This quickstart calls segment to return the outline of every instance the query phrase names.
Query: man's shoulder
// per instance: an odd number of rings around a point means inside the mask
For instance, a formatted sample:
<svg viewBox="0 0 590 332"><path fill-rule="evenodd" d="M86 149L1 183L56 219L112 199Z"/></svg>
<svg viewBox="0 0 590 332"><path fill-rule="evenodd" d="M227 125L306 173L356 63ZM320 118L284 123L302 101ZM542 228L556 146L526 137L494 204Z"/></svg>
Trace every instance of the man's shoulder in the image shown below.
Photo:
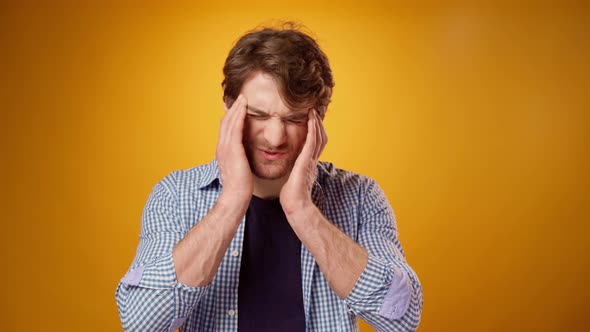
<svg viewBox="0 0 590 332"><path fill-rule="evenodd" d="M352 171L336 167L332 162L320 161L318 164L319 182L330 187L334 187L334 189L357 188L366 188L366 186L374 184L376 181L368 176Z"/></svg>
<svg viewBox="0 0 590 332"><path fill-rule="evenodd" d="M377 182L377 181L370 177L356 172L335 167L332 163L326 162L322 162L318 163L319 173L318 181L322 192L328 203L345 209L356 206L360 204L366 209L370 209L384 207L388 207L389 204L384 192Z"/></svg>
<svg viewBox="0 0 590 332"><path fill-rule="evenodd" d="M159 184L174 190L192 190L205 187L219 179L219 172L216 160L214 160L206 164L197 165L186 169L179 169L171 172L160 180Z"/></svg>

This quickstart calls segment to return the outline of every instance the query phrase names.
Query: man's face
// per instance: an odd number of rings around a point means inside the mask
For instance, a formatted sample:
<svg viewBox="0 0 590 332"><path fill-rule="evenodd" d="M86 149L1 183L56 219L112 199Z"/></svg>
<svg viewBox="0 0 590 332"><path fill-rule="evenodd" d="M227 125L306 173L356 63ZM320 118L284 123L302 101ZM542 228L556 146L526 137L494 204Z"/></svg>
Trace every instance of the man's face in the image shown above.
<svg viewBox="0 0 590 332"><path fill-rule="evenodd" d="M291 110L283 102L280 96L278 88L272 76L259 72L244 83L241 93L246 97L248 107L243 136L243 142L246 154L253 174L259 178L269 180L275 180L288 177L293 166L305 142L307 131L307 118L308 110Z"/></svg>

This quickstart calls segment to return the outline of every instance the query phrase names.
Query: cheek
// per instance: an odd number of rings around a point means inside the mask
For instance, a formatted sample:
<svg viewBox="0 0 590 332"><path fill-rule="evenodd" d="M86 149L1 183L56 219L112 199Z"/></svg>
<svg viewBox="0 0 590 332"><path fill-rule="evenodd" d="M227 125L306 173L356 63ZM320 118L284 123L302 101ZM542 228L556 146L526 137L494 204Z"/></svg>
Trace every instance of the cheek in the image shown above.
<svg viewBox="0 0 590 332"><path fill-rule="evenodd" d="M243 136L243 141L246 142L251 142L255 140L256 134L256 126L250 121L245 121L244 125Z"/></svg>
<svg viewBox="0 0 590 332"><path fill-rule="evenodd" d="M298 149L300 149L305 143L306 138L307 134L307 128L302 126L303 127L298 127L294 128L290 131L289 135L291 138L292 145Z"/></svg>

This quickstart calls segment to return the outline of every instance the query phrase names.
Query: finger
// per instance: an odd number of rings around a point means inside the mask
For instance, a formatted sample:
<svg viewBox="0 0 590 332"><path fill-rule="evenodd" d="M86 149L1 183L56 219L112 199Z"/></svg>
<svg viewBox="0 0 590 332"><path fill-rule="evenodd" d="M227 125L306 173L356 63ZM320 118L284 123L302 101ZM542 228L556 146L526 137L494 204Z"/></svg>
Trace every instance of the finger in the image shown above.
<svg viewBox="0 0 590 332"><path fill-rule="evenodd" d="M247 101L245 97L242 97L241 103L239 107L235 111L235 117L233 125L233 135L235 139L234 142L237 143L242 144L243 133L246 115L247 113Z"/></svg>
<svg viewBox="0 0 590 332"><path fill-rule="evenodd" d="M322 141L322 136L320 126L321 126L320 119L316 111L312 110L313 115L314 115L316 142L314 149L314 154L313 156L314 160L318 160L321 152L323 142Z"/></svg>
<svg viewBox="0 0 590 332"><path fill-rule="evenodd" d="M315 119L312 114L308 114L307 133L306 140L303 148L298 159L302 159L306 162L312 159L314 153L316 142L315 123Z"/></svg>
<svg viewBox="0 0 590 332"><path fill-rule="evenodd" d="M235 114L237 109L238 109L242 106L243 102L244 99L242 95L239 95L230 108L229 107L228 114L231 115Z"/></svg>
<svg viewBox="0 0 590 332"><path fill-rule="evenodd" d="M226 135L224 135L226 125L227 121L229 108L228 109L228 104L231 100L231 98L229 97L225 97L224 96L222 104L223 102L224 113L220 121L219 131L218 140L218 145L220 144ZM233 100L232 105L236 102L234 101Z"/></svg>
<svg viewBox="0 0 590 332"><path fill-rule="evenodd" d="M243 135L244 121L246 113L246 101L244 96L240 94L239 98L239 102L234 104L235 108L233 106L231 109L231 115L229 119L228 128L228 139L233 143L240 143L241 145Z"/></svg>
<svg viewBox="0 0 590 332"><path fill-rule="evenodd" d="M231 107L228 108L228 106L225 102L223 103L225 111L225 113L223 119L227 119L234 109L239 105L241 99L240 97L242 96L238 96L233 102Z"/></svg>
<svg viewBox="0 0 590 332"><path fill-rule="evenodd" d="M321 135L322 139L322 143L321 147L318 157L319 160L319 157L323 151L328 142L328 137L326 132L325 127L323 123L323 119L318 115L318 121Z"/></svg>
<svg viewBox="0 0 590 332"><path fill-rule="evenodd" d="M234 121L235 121L236 114L240 112L238 111L242 106L244 101L242 95L239 95L235 102L232 105L229 109L227 115L228 129L233 127L232 126Z"/></svg>
<svg viewBox="0 0 590 332"><path fill-rule="evenodd" d="M232 133L232 128L236 112L235 113L235 109L239 107L242 102L241 94L234 102L227 112L225 114L222 120L222 123L220 129L220 136L219 140L221 144L226 144L231 141Z"/></svg>

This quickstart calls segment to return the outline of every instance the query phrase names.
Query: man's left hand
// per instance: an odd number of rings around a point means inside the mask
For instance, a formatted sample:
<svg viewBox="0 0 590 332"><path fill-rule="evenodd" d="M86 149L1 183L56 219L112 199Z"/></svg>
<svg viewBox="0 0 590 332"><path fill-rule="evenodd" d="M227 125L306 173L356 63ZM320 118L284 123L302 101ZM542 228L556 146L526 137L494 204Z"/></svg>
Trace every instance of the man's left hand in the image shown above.
<svg viewBox="0 0 590 332"><path fill-rule="evenodd" d="M309 111L307 123L308 129L305 143L292 169L288 179L282 188L280 194L280 201L284 211L287 216L297 211L303 211L313 206L311 195L312 190L317 174L317 164L320 156L328 140L322 120L314 108Z"/></svg>

